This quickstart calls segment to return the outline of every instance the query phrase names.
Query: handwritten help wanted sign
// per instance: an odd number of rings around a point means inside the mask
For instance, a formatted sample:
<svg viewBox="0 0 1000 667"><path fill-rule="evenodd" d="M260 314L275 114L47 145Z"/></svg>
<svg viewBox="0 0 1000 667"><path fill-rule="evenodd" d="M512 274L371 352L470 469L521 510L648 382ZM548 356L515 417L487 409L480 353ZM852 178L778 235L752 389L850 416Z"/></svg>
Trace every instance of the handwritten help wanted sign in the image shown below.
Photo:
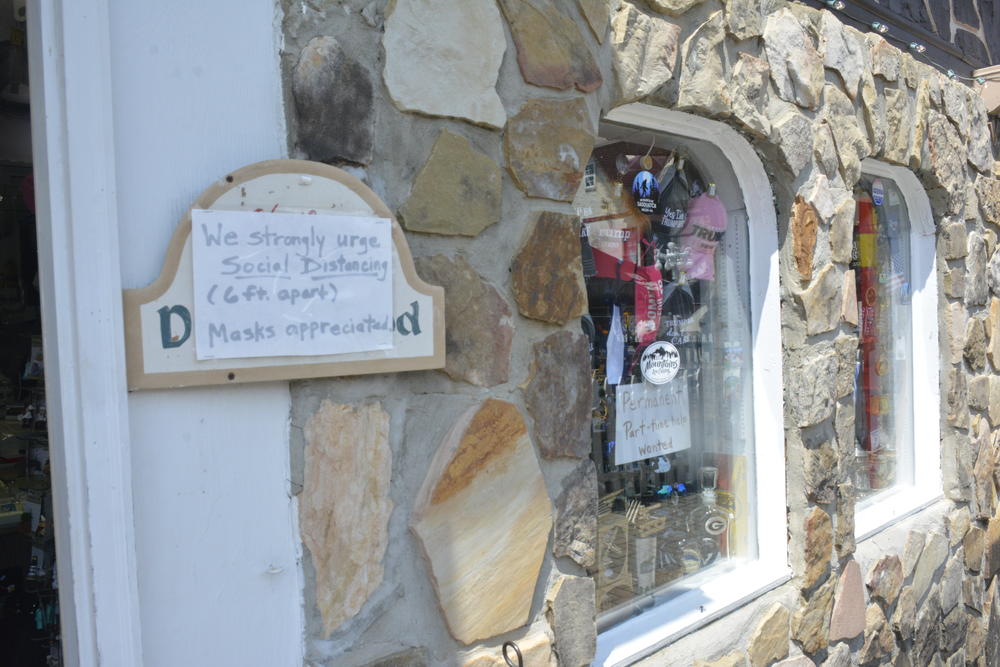
<svg viewBox="0 0 1000 667"><path fill-rule="evenodd" d="M198 359L340 354L392 348L393 300L391 220L378 218L219 210L192 210L192 226L196 351Z"/></svg>

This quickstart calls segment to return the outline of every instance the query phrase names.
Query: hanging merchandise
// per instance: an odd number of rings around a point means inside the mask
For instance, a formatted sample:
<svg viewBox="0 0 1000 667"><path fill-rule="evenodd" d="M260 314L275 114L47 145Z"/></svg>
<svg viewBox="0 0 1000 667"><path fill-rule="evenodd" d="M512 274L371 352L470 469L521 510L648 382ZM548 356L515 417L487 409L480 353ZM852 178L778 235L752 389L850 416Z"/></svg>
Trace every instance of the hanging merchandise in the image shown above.
<svg viewBox="0 0 1000 667"><path fill-rule="evenodd" d="M690 284L683 273L678 280L665 283L663 293L663 311L666 317L674 321L673 328L679 330L679 325L692 316L696 310L694 298Z"/></svg>
<svg viewBox="0 0 1000 667"><path fill-rule="evenodd" d="M632 185L631 189L634 202L639 211L648 215L656 212L657 205L659 194L659 187L656 179L650 171L644 169L636 174L632 181Z"/></svg>
<svg viewBox="0 0 1000 667"><path fill-rule="evenodd" d="M636 229L628 224L629 214L622 214L604 219L585 222L584 226L594 262L594 269L596 277L611 278L626 281L632 280L638 256L638 235Z"/></svg>
<svg viewBox="0 0 1000 667"><path fill-rule="evenodd" d="M861 306L860 319L860 400L863 406L858 421L862 449L867 453L869 469L868 478L870 488L879 488L881 484L877 469L877 452L881 447L879 435L879 425L881 383L878 373L878 336L877 325L878 307L877 270L876 266L878 219L872 199L866 195L858 199L855 226L857 269L857 288Z"/></svg>
<svg viewBox="0 0 1000 667"><path fill-rule="evenodd" d="M662 276L659 269L655 266L641 266L636 268L635 275L634 299L636 315L636 326L635 331L639 344L644 346L654 341L659 331L661 310L663 303L663 289Z"/></svg>
<svg viewBox="0 0 1000 667"><path fill-rule="evenodd" d="M689 277L697 279L714 280L714 253L727 226L727 214L725 206L714 194L714 185L710 185L710 191L692 200L688 209L687 221L681 235L682 247L689 248L691 263L687 271Z"/></svg>
<svg viewBox="0 0 1000 667"><path fill-rule="evenodd" d="M656 213L660 191L660 184L654 174L665 167L667 160L665 155L652 155L653 147L652 143L646 153L642 155L622 154L616 160L616 165L621 183L629 187L634 205L639 212L646 215L652 215Z"/></svg>
<svg viewBox="0 0 1000 667"><path fill-rule="evenodd" d="M616 385L620 383L624 365L624 338L619 307L614 304L611 324L607 339L606 364L606 382L610 385Z"/></svg>
<svg viewBox="0 0 1000 667"><path fill-rule="evenodd" d="M660 193L656 211L657 215L656 221L653 226L653 230L657 237L659 245L665 246L669 236L684 227L686 221L689 201L688 181L684 169L684 161L682 157L677 161L676 166L669 166L661 172Z"/></svg>

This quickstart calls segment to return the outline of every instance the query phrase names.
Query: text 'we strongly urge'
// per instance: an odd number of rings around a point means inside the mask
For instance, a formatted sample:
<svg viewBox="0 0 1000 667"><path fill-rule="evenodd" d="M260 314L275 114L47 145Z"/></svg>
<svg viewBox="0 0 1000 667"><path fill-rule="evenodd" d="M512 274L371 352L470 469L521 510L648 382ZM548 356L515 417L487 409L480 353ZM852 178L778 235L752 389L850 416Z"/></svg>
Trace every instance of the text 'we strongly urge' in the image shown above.
<svg viewBox="0 0 1000 667"><path fill-rule="evenodd" d="M196 210L192 212L192 241L194 277L196 350L198 359L342 354L391 348L393 337L393 252L390 219L376 218L237 211Z"/></svg>

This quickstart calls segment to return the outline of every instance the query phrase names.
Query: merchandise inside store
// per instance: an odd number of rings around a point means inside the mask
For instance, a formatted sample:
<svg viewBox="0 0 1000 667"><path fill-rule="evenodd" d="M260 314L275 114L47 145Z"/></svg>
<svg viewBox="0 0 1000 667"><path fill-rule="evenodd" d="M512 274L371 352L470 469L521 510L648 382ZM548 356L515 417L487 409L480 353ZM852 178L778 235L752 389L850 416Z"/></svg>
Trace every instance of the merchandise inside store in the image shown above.
<svg viewBox="0 0 1000 667"><path fill-rule="evenodd" d="M0 400L4 409L0 426L0 657L2 664L25 667L61 665L57 576L55 572L55 552L45 379L38 277L34 190L32 170L24 3L0 2L0 92L0 224Z"/></svg>
<svg viewBox="0 0 1000 667"><path fill-rule="evenodd" d="M751 338L747 222L741 194L724 161L707 154L705 143L606 123L573 203L581 220L581 255L590 308L581 325L590 340L593 387L592 456L597 465L599 482L598 547L595 575L600 626L607 627L651 606L680 581L703 576L756 557L753 514L753 423L750 362Z"/></svg>

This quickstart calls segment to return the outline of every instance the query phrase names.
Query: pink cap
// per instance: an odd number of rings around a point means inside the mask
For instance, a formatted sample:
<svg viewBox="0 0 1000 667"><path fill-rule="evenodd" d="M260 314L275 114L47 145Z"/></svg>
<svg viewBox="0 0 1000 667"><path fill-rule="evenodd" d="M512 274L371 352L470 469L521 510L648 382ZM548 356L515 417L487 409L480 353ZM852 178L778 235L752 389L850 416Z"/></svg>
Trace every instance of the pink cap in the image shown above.
<svg viewBox="0 0 1000 667"><path fill-rule="evenodd" d="M714 279L714 253L727 227L727 213L724 204L716 197L703 194L689 202L686 223L681 233L681 247L689 249L690 265L686 272L690 278L710 280Z"/></svg>

